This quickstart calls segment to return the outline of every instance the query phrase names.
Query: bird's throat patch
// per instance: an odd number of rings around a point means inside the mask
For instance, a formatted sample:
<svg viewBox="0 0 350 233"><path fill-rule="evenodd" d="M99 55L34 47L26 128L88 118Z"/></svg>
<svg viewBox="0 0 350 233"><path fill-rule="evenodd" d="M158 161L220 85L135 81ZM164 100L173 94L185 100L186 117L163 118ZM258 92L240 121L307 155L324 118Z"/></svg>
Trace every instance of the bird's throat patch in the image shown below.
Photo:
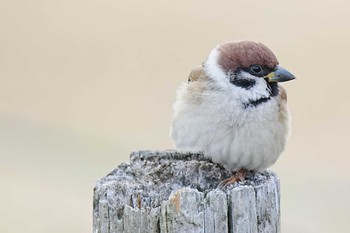
<svg viewBox="0 0 350 233"><path fill-rule="evenodd" d="M260 98L260 99L253 101L249 101L248 103L244 103L244 108L255 107L270 100L271 99L270 95L269 97Z"/></svg>

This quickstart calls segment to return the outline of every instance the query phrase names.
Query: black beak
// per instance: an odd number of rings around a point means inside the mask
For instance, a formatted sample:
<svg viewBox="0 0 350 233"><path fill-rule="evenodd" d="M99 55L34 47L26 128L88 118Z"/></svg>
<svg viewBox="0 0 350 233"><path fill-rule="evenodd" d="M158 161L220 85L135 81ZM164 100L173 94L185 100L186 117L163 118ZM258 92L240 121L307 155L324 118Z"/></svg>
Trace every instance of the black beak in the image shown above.
<svg viewBox="0 0 350 233"><path fill-rule="evenodd" d="M284 82L296 79L296 77L291 73L287 70L280 66L277 66L277 69L274 71L270 73L267 76L263 77L268 79L268 82Z"/></svg>

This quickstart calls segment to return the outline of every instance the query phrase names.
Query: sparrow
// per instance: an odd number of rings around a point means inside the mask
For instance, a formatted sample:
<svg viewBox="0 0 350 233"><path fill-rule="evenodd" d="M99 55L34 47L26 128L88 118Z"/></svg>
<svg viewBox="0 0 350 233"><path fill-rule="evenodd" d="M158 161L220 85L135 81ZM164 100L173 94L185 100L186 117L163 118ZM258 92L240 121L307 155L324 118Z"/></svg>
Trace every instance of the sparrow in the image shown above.
<svg viewBox="0 0 350 233"><path fill-rule="evenodd" d="M186 83L181 84L177 91L176 100L173 106L174 112L170 133L177 149L185 151L200 151L213 162L222 164L225 168L235 173L233 176L221 182L219 186L225 187L238 181L244 180L247 171L262 171L274 164L284 149L289 132L290 122L290 115L287 105L287 97L286 90L278 83L295 79L294 75L280 66L276 57L272 51L262 43L250 41L231 41L219 45L212 49L207 59L199 66L192 70Z"/></svg>

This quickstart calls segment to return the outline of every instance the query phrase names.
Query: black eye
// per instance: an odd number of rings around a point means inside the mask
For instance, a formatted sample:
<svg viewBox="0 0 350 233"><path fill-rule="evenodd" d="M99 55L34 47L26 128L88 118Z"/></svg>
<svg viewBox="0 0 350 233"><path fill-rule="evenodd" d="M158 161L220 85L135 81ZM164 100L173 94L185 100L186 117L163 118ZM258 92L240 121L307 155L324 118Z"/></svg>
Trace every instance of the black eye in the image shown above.
<svg viewBox="0 0 350 233"><path fill-rule="evenodd" d="M258 76L262 76L263 74L263 68L259 65L252 65L249 70L252 75Z"/></svg>

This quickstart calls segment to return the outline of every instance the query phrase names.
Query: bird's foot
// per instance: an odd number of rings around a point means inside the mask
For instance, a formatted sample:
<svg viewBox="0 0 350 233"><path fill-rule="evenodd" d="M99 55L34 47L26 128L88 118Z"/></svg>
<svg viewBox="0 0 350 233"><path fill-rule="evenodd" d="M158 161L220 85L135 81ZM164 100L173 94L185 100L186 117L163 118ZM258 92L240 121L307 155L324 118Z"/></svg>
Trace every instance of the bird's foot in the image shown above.
<svg viewBox="0 0 350 233"><path fill-rule="evenodd" d="M240 181L244 181L247 173L247 171L246 169L242 169L238 171L234 174L234 175L222 181L218 186L219 189L223 189L230 185Z"/></svg>

